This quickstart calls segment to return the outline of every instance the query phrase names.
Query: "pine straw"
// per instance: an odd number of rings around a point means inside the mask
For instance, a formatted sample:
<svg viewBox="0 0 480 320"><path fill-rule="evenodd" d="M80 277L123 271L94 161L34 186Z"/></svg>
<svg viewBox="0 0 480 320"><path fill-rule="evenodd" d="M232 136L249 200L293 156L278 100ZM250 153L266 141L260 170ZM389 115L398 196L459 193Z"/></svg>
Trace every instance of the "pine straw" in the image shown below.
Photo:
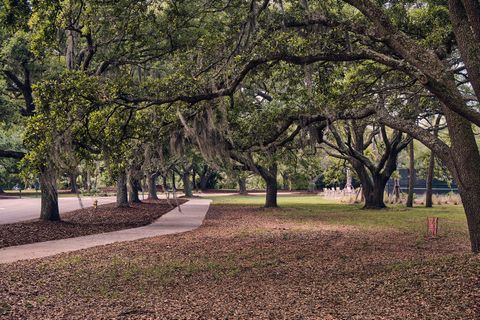
<svg viewBox="0 0 480 320"><path fill-rule="evenodd" d="M32 243L53 240L69 238L138 227L146 225L151 223L173 208L174 202L170 205L164 200L148 200L139 204L133 204L128 208L116 208L114 204L100 205L96 210L92 207L78 210L62 214L62 221L58 222L53 222L34 220L17 223L0 225L0 248L5 247ZM180 200L179 203L184 203L186 200Z"/></svg>
<svg viewBox="0 0 480 320"><path fill-rule="evenodd" d="M308 223L283 219L272 210L232 205L213 205L203 226L191 232L99 247L40 260L0 266L0 312L7 319L277 319L479 319L480 283L480 259L469 254L466 239L443 239L418 241L417 235L383 230L367 231L345 226L326 226L312 219Z"/></svg>

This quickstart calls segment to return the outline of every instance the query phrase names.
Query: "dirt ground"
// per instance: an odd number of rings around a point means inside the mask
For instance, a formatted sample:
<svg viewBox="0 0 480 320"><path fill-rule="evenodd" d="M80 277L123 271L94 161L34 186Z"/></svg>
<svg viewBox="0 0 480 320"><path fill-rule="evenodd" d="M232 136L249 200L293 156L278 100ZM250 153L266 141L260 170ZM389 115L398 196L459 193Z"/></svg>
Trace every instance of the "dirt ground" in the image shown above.
<svg viewBox="0 0 480 320"><path fill-rule="evenodd" d="M367 230L341 225L325 225L314 219L304 221L282 218L274 210L234 205L212 205L203 226L191 232L99 247L40 260L19 262L0 266L0 318L5 319L469 319L480 319L480 258L469 253L467 239L419 239L416 235L384 229Z"/></svg>
<svg viewBox="0 0 480 320"><path fill-rule="evenodd" d="M146 225L151 223L169 211L173 209L174 201L170 204L163 200L145 200L143 203L133 204L128 208L116 208L114 204L107 204L99 206L95 210L93 207L72 211L61 215L63 221L53 222L35 220L9 224L0 224L0 248L5 247L45 241L69 238L138 227ZM186 201L181 199L179 203L183 203Z"/></svg>

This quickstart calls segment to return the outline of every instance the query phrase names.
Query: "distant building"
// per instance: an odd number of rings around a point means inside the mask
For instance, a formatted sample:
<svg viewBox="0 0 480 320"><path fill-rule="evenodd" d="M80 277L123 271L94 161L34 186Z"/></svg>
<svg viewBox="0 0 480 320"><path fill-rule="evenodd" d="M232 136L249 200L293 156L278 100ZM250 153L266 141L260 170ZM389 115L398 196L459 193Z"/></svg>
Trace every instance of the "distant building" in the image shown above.
<svg viewBox="0 0 480 320"><path fill-rule="evenodd" d="M457 184L453 181L450 185L445 181L434 179L433 182L433 194L443 194L451 192L458 192ZM408 180L409 176L408 169L399 169L398 171L400 175L400 188L401 192L407 192L408 188ZM414 187L414 193L418 195L424 194L426 191L426 182L424 179L420 179L416 177ZM387 182L386 190L388 193L392 193L394 188L394 179L392 178Z"/></svg>

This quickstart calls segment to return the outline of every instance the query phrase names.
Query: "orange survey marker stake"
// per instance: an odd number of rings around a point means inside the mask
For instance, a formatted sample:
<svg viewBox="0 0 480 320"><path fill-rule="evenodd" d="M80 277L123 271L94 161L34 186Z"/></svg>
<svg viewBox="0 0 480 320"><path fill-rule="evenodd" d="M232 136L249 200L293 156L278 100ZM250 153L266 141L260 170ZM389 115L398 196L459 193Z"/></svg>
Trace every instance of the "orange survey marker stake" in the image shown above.
<svg viewBox="0 0 480 320"><path fill-rule="evenodd" d="M428 235L431 237L437 237L438 231L438 217L428 217L427 219Z"/></svg>

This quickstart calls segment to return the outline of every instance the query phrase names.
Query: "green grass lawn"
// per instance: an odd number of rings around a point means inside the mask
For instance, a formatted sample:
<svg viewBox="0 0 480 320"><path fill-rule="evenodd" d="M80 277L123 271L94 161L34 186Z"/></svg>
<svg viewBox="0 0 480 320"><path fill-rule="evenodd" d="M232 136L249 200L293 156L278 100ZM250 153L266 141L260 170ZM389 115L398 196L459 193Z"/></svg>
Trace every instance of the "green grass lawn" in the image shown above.
<svg viewBox="0 0 480 320"><path fill-rule="evenodd" d="M462 205L437 205L432 208L427 208L418 205L413 208L407 208L403 205L389 205L388 209L376 210L364 210L360 204L351 204L341 203L337 200L329 200L316 196L279 196L278 201L279 209L268 209L268 214L276 215L283 218L307 223L312 220L319 221L329 224L355 226L361 228L390 228L405 232L411 232L420 235L426 234L426 225L427 217L439 217L439 235L451 237L465 237L467 230L466 219ZM264 205L264 196L211 196L214 204L233 204L259 206Z"/></svg>

